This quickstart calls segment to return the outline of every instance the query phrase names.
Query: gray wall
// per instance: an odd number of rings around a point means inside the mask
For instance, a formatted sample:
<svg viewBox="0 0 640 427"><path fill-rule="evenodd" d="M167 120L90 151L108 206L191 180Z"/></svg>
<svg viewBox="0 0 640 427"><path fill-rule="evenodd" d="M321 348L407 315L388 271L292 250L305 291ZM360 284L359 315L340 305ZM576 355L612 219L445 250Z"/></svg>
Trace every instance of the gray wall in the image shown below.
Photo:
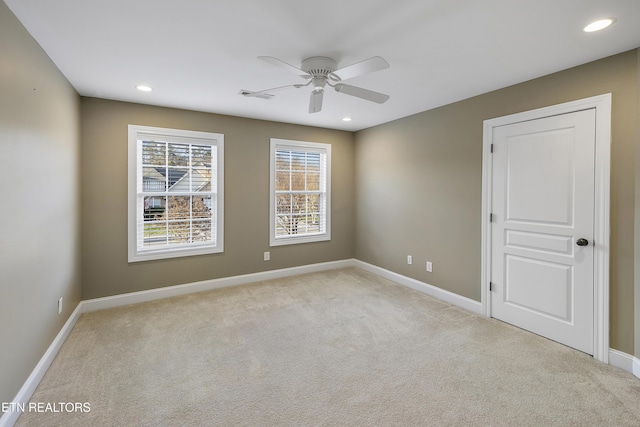
<svg viewBox="0 0 640 427"><path fill-rule="evenodd" d="M223 277L321 262L354 258L354 152L353 133L204 113L88 98L82 98L82 270L83 298L86 299ZM225 135L225 253L128 264L127 258L127 124L174 128L221 133ZM269 248L269 143L271 137L327 143L332 144L332 241ZM271 251L271 261L263 262L263 251Z"/></svg>
<svg viewBox="0 0 640 427"><path fill-rule="evenodd" d="M2 207L0 217L0 402L11 402L18 391L80 300L79 263L79 96L7 7L4 2L0 2L0 162L0 182L2 186ZM64 297L64 312L57 315L57 299Z"/></svg>
<svg viewBox="0 0 640 427"><path fill-rule="evenodd" d="M612 118L611 213L611 268L610 281L611 311L611 347L634 354L634 271L635 147L638 143L638 49L408 117L356 133L356 258L420 280L475 300L480 300L482 128L484 120L514 113L611 92L613 96ZM426 273L425 264L427 259L433 262L433 273ZM414 265L406 265L406 254L413 255Z"/></svg>

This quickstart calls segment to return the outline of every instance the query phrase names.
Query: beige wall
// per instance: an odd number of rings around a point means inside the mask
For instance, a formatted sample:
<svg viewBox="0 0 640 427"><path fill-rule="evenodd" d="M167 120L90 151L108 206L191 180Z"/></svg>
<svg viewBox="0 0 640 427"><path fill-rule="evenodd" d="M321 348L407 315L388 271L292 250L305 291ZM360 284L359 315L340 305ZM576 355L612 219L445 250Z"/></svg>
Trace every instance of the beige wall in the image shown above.
<svg viewBox="0 0 640 427"><path fill-rule="evenodd" d="M0 162L0 182L2 186L2 205L0 219L0 402L11 402L80 300L79 263L79 96L7 7L4 2L0 2ZM57 315L57 299L64 297L64 309L62 315Z"/></svg>
<svg viewBox="0 0 640 427"><path fill-rule="evenodd" d="M636 114L636 144L635 167L635 248L640 248L640 49L637 49L637 61L638 101L638 111ZM635 307L635 320L634 324L635 338L635 357L640 359L640 249L634 251L635 265L635 289L634 293Z"/></svg>
<svg viewBox="0 0 640 427"><path fill-rule="evenodd" d="M634 152L638 137L638 52L635 50L415 115L356 133L356 258L420 280L475 300L480 300L482 128L484 120L514 113L611 92L613 96L612 117L611 218L611 346L630 354L634 353ZM433 261L433 274L425 271L426 259ZM414 265L406 265L406 254L413 255Z"/></svg>
<svg viewBox="0 0 640 427"><path fill-rule="evenodd" d="M352 258L354 254L354 214L353 133L211 114L88 98L82 98L82 270L83 298L87 299L229 276L314 263ZM127 124L174 128L221 133L225 135L225 253L128 264L127 258ZM269 248L269 143L271 137L327 143L332 144L332 241ZM271 251L271 261L263 262L263 251Z"/></svg>

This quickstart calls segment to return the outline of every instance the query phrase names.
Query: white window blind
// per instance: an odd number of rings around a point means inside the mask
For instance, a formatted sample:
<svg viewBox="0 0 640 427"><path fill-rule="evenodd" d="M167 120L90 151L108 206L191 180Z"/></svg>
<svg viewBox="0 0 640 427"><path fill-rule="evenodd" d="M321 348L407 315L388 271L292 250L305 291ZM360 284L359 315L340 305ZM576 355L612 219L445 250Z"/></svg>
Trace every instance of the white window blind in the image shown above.
<svg viewBox="0 0 640 427"><path fill-rule="evenodd" d="M289 140L271 139L271 246L277 245L317 241L330 239L330 145Z"/></svg>
<svg viewBox="0 0 640 427"><path fill-rule="evenodd" d="M223 136L218 134L136 126L130 125L130 135L130 187L130 240L129 261L136 261L219 252L223 250L222 228Z"/></svg>

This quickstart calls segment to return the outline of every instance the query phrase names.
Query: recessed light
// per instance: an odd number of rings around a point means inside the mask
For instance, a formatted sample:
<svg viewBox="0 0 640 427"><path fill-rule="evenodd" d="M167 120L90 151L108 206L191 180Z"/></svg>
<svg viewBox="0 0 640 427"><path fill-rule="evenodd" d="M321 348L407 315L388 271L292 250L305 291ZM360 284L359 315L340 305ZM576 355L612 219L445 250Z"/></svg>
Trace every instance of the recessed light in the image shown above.
<svg viewBox="0 0 640 427"><path fill-rule="evenodd" d="M353 121L352 120L352 118L350 117L346 117L342 118L342 121L347 122Z"/></svg>
<svg viewBox="0 0 640 427"><path fill-rule="evenodd" d="M591 23L584 27L583 31L586 32L594 32L599 31L608 27L613 24L616 20L615 18L607 18L603 19L597 20Z"/></svg>
<svg viewBox="0 0 640 427"><path fill-rule="evenodd" d="M152 91L152 88L148 86L144 85L137 85L136 88L137 89L141 91L148 92Z"/></svg>

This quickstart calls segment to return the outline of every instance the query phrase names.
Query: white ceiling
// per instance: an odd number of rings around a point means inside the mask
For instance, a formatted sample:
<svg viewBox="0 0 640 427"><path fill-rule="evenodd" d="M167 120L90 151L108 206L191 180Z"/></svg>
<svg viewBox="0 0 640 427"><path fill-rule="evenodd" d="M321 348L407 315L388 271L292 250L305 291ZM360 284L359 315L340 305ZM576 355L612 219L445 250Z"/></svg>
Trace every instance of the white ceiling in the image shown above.
<svg viewBox="0 0 640 427"><path fill-rule="evenodd" d="M81 95L345 130L359 130L624 51L640 46L640 0L326 0L322 2L281 0L4 0ZM306 56L328 56L337 60L339 68L375 56L383 56L392 66L388 69L349 80L348 83L391 95L390 100L381 105L327 90L322 112L308 114L310 87L280 92L271 101L238 95L241 88L255 91L305 81L255 57L272 55L297 67ZM615 25L599 33L583 33L583 26L600 17L617 17ZM155 89L147 94L136 90L134 86L144 83ZM346 115L354 118L349 124L340 120Z"/></svg>

